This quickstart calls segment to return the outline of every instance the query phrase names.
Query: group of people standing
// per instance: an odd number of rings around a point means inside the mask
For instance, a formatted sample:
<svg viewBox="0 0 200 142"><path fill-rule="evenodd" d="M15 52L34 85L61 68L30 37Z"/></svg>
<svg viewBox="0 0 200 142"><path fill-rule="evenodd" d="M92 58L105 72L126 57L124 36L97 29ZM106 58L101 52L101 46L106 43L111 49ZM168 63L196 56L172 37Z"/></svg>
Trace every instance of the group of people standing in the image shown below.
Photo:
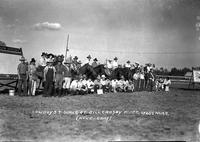
<svg viewBox="0 0 200 142"><path fill-rule="evenodd" d="M135 65L131 65L129 60L124 65L125 68L135 68L136 70L135 74L129 79L125 81L124 76L121 76L119 80L106 78L106 75L98 76L94 81L84 75L80 75L73 78L72 77L71 69L80 67L86 64L90 64L93 68L99 65L97 58L94 58L93 63L91 59L91 55L87 56L87 60L83 63L79 60L78 62L78 57L76 56L72 59L63 61L63 56L58 56L56 65L54 65L55 61L53 55L51 54L42 53L41 58L39 61L37 68L36 65L36 61L33 57L29 63L25 62L25 58L23 57L20 58L21 63L19 64L17 69L19 78L18 89L19 94L26 95L35 95L36 89L38 86L38 74L37 69L42 67L43 73L42 75L44 84L44 96L50 96L55 95L60 96L68 94L74 94L97 93L97 89L101 89L105 92L116 92L120 91L127 92L139 91L148 90L152 91L156 81L155 76L153 72L154 66L148 64L144 67L136 63ZM117 61L118 59L116 56L113 61L111 60L106 60L105 67L112 71L120 66ZM23 87L23 92L21 91Z"/></svg>

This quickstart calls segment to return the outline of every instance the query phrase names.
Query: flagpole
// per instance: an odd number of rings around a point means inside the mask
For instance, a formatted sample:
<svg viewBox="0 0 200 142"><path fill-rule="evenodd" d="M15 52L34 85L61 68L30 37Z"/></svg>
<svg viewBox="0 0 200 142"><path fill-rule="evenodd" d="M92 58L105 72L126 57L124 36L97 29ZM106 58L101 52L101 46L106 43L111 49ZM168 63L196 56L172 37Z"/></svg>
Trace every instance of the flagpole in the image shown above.
<svg viewBox="0 0 200 142"><path fill-rule="evenodd" d="M66 51L65 58L65 62L67 59L67 53L69 50L68 43L69 45L69 33L67 39Z"/></svg>

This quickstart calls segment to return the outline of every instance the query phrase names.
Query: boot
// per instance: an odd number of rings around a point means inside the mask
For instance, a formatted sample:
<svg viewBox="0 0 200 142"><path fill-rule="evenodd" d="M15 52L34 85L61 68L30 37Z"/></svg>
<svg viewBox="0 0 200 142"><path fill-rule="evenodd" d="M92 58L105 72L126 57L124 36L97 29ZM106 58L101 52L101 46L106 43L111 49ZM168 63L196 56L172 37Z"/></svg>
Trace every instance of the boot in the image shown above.
<svg viewBox="0 0 200 142"><path fill-rule="evenodd" d="M54 95L54 96L58 96L58 88L55 88Z"/></svg>
<svg viewBox="0 0 200 142"><path fill-rule="evenodd" d="M61 89L58 89L58 96L59 96L63 95L61 93Z"/></svg>
<svg viewBox="0 0 200 142"><path fill-rule="evenodd" d="M67 95L66 94L66 89L63 89L63 96Z"/></svg>

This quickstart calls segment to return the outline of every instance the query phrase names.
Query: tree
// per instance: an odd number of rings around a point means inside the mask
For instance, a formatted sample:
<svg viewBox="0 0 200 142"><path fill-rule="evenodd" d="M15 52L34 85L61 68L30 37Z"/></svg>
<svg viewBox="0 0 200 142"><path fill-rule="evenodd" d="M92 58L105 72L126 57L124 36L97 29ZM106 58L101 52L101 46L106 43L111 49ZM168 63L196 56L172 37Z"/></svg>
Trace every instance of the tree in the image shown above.
<svg viewBox="0 0 200 142"><path fill-rule="evenodd" d="M6 46L5 42L1 41L0 42L0 46Z"/></svg>

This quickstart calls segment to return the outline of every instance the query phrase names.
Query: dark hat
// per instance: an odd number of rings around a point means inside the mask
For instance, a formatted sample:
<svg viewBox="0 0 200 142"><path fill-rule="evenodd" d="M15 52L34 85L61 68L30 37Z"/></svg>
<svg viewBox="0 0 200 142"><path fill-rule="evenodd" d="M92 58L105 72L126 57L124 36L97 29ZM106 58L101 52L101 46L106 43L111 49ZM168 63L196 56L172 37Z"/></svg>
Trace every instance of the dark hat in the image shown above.
<svg viewBox="0 0 200 142"><path fill-rule="evenodd" d="M136 65L139 65L139 63L135 62Z"/></svg>
<svg viewBox="0 0 200 142"><path fill-rule="evenodd" d="M32 58L30 62L30 63L35 62L37 61L33 58Z"/></svg>
<svg viewBox="0 0 200 142"><path fill-rule="evenodd" d="M46 56L50 57L50 56L54 57L55 56L51 53Z"/></svg>
<svg viewBox="0 0 200 142"><path fill-rule="evenodd" d="M93 61L98 61L96 57Z"/></svg>
<svg viewBox="0 0 200 142"><path fill-rule="evenodd" d="M89 55L86 57L91 59L91 56Z"/></svg>
<svg viewBox="0 0 200 142"><path fill-rule="evenodd" d="M25 61L25 57L23 56L20 56L22 57L18 60L22 61Z"/></svg>
<svg viewBox="0 0 200 142"><path fill-rule="evenodd" d="M43 51L41 56L45 56L47 54L44 52Z"/></svg>
<svg viewBox="0 0 200 142"><path fill-rule="evenodd" d="M114 60L118 60L117 56L116 58L115 56Z"/></svg>
<svg viewBox="0 0 200 142"><path fill-rule="evenodd" d="M63 62L63 60L62 56L58 56L57 61L59 62Z"/></svg>
<svg viewBox="0 0 200 142"><path fill-rule="evenodd" d="M77 61L78 57L76 56L72 59L76 59Z"/></svg>
<svg viewBox="0 0 200 142"><path fill-rule="evenodd" d="M128 63L130 63L129 59L127 62Z"/></svg>

